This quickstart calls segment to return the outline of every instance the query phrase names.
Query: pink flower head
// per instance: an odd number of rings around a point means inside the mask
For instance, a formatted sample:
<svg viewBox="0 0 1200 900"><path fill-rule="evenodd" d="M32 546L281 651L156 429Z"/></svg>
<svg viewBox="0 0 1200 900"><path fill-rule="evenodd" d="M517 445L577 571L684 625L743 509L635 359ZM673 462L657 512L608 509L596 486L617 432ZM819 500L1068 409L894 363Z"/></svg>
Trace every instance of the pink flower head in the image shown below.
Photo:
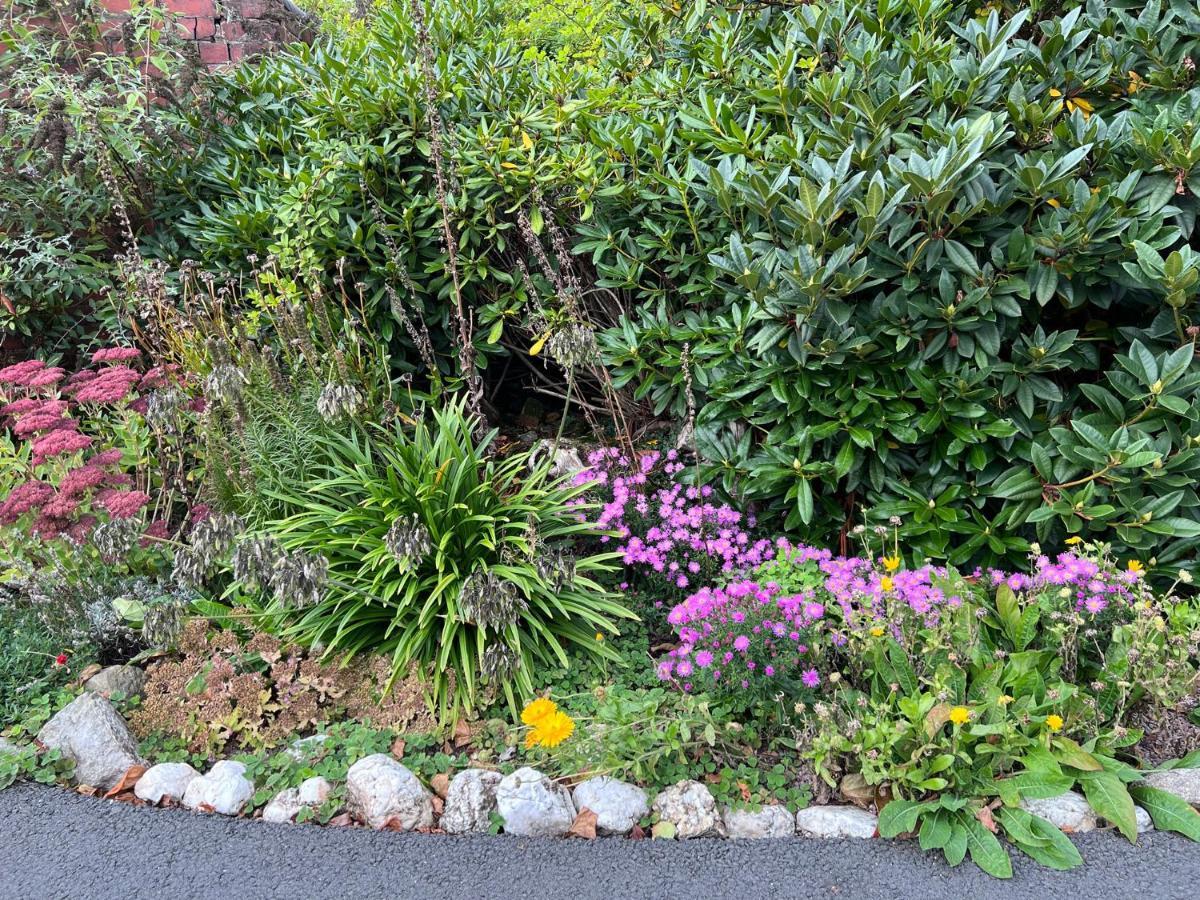
<svg viewBox="0 0 1200 900"><path fill-rule="evenodd" d="M98 350L92 355L92 363L119 362L126 361L140 358L141 354L137 349L130 347L112 347Z"/></svg>
<svg viewBox="0 0 1200 900"><path fill-rule="evenodd" d="M28 386L30 381L34 376L45 368L45 364L42 360L30 359L0 369L0 383Z"/></svg>
<svg viewBox="0 0 1200 900"><path fill-rule="evenodd" d="M11 491L6 499L0 505L0 524L11 525L31 510L39 508L53 497L55 492L50 484L40 481L29 481L20 485Z"/></svg>
<svg viewBox="0 0 1200 900"><path fill-rule="evenodd" d="M34 440L31 445L35 464L52 457L68 454L89 447L93 442L93 438L65 429L50 432Z"/></svg>
<svg viewBox="0 0 1200 900"><path fill-rule="evenodd" d="M129 396L130 392L141 377L136 371L121 365L115 365L105 369L94 378L86 382L74 392L74 399L81 403L117 403Z"/></svg>
<svg viewBox="0 0 1200 900"><path fill-rule="evenodd" d="M801 680L804 685L809 688L816 688L820 683L820 676L815 668L810 668L802 673Z"/></svg>
<svg viewBox="0 0 1200 900"><path fill-rule="evenodd" d="M115 519L128 519L134 516L149 503L150 498L148 494L142 491L114 490L110 489L100 492L97 499L100 505Z"/></svg>

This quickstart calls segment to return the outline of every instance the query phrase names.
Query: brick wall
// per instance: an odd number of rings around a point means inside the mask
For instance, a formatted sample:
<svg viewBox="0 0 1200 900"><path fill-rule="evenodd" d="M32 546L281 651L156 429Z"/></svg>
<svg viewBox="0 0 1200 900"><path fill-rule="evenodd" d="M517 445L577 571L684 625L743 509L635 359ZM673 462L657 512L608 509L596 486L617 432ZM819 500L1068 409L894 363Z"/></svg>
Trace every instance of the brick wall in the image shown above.
<svg viewBox="0 0 1200 900"><path fill-rule="evenodd" d="M175 15L184 40L195 44L201 63L210 68L221 67L279 44L311 38L311 28L297 8L284 0L163 0L166 9ZM105 29L113 42L120 41L120 21L129 11L129 0L100 0L112 27Z"/></svg>

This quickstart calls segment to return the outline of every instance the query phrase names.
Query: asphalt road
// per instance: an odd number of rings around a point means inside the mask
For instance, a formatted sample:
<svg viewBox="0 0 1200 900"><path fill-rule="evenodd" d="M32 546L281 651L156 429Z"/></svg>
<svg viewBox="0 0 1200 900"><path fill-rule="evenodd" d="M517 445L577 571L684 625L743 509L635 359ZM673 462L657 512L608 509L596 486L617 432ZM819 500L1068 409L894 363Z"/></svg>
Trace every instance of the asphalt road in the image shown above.
<svg viewBox="0 0 1200 900"><path fill-rule="evenodd" d="M79 796L58 788L19 784L0 793L0 898L94 900L102 898L179 898L183 900L394 898L469 900L575 900L639 898L710 900L765 898L935 898L941 900L988 898L1134 898L1169 900L1200 897L1200 846L1166 833L1143 835L1136 848L1108 832L1079 838L1086 866L1069 873L1053 872L1019 858L1013 880L999 883L966 864L954 871L908 842L794 840L761 842L699 841L680 843L611 839L592 842L373 833L364 829L274 825L171 810L155 810Z"/></svg>

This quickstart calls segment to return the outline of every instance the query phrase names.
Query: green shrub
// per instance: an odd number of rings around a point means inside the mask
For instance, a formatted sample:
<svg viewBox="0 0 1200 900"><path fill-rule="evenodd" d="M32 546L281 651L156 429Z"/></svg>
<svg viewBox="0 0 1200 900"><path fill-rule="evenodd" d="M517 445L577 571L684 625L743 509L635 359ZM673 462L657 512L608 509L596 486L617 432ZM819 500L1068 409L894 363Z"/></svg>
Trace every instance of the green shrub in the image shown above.
<svg viewBox="0 0 1200 900"><path fill-rule="evenodd" d="M616 659L596 633L616 634L619 619L630 617L617 598L593 579L610 568L602 555L576 559L571 553L575 540L596 534L581 514L588 508L576 503L582 490L549 478L545 467L530 472L528 455L520 452L499 460L491 452L495 431L478 441L473 435L478 423L463 415L461 404L432 412L412 425L378 429L366 435L322 438L318 457L325 476L280 489L280 499L300 512L266 526L290 550L323 555L329 566L324 598L306 609L284 615L290 635L333 654L372 651L391 656L393 678L405 674L414 661L427 669L431 699L443 716L477 706L481 680L513 702L531 695L535 668L554 662L566 666L568 646Z"/></svg>
<svg viewBox="0 0 1200 900"><path fill-rule="evenodd" d="M953 4L934 0L844 0L720 9L699 2L677 16L634 8L586 67L526 56L510 37L502 2L430 3L429 39L451 183L447 193L464 299L474 311L481 365L495 352L525 352L572 308L606 328L600 342L616 383L660 412L682 417L695 399L699 448L728 493L773 515L801 538L822 544L866 510L877 521L900 515L911 553L963 564L1016 563L1034 538L1048 545L1076 533L1171 568L1192 563L1200 543L1198 378L1193 353L1200 262L1187 240L1194 230L1200 161L1200 94L1194 70L1200 19L1186 6L1119 2ZM187 254L235 267L254 251L333 279L339 257L367 286L369 313L392 335L389 307L409 305L426 318L444 354L453 296L423 108L422 46L402 10L391 9L356 37L247 66L219 81L208 113L192 125L198 152L171 176ZM536 246L573 228L575 261ZM412 299L389 302L390 281L410 283ZM236 126L206 130L210 120L237 120Z"/></svg>
<svg viewBox="0 0 1200 900"><path fill-rule="evenodd" d="M134 0L121 30L114 33L99 0L13 0L1 24L0 90L0 334L16 334L26 343L60 352L71 342L88 346L96 332L118 330L130 279L139 274L134 255L117 264L116 257L136 250L134 231L148 225L155 185L149 173L174 151L176 137L167 115L189 104L198 67L172 31L163 27L167 13L152 0Z"/></svg>

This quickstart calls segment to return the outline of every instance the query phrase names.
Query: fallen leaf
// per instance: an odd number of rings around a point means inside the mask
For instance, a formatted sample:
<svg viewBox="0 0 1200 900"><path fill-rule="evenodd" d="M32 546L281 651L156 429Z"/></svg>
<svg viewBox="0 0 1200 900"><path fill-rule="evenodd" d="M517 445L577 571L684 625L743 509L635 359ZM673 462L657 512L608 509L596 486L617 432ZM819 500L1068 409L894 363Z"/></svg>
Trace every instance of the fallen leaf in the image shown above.
<svg viewBox="0 0 1200 900"><path fill-rule="evenodd" d="M94 796L99 792L97 788L89 785L85 785L81 784L76 787L76 792L85 796Z"/></svg>
<svg viewBox="0 0 1200 900"><path fill-rule="evenodd" d="M454 736L454 742L457 747L462 747L470 743L473 738L470 725L464 720L460 720L456 726Z"/></svg>
<svg viewBox="0 0 1200 900"><path fill-rule="evenodd" d="M597 823L598 817L596 813L585 807L578 814L568 832L568 836L574 836L590 840L595 840L597 833Z"/></svg>
<svg viewBox="0 0 1200 900"><path fill-rule="evenodd" d="M102 666L97 663L90 664L81 671L79 677L79 682L83 684L100 672L102 670Z"/></svg>
<svg viewBox="0 0 1200 900"><path fill-rule="evenodd" d="M328 825L335 827L344 827L353 825L353 819L349 813L342 813L329 820Z"/></svg>
<svg viewBox="0 0 1200 900"><path fill-rule="evenodd" d="M865 779L860 773L853 773L843 778L840 785L840 792L846 799L857 805L865 808L875 801L875 791L873 787L867 784Z"/></svg>
<svg viewBox="0 0 1200 900"><path fill-rule="evenodd" d="M676 827L673 822L665 821L661 821L654 824L651 830L652 838L670 840L676 838Z"/></svg>
<svg viewBox="0 0 1200 900"><path fill-rule="evenodd" d="M450 776L446 773L438 773L433 776L430 781L430 787L438 797L444 799L447 797L450 783Z"/></svg>
<svg viewBox="0 0 1200 900"><path fill-rule="evenodd" d="M380 830L398 832L403 832L407 830L398 816L392 816L387 819L381 827Z"/></svg>
<svg viewBox="0 0 1200 900"><path fill-rule="evenodd" d="M431 798L431 804L435 815L440 816L443 812L445 800L441 797L436 795Z"/></svg>
<svg viewBox="0 0 1200 900"><path fill-rule="evenodd" d="M406 741L402 738L396 738L391 745L390 750L392 756L399 760L403 759L406 747Z"/></svg>
<svg viewBox="0 0 1200 900"><path fill-rule="evenodd" d="M646 835L645 831L640 824L635 824L629 834L629 839L634 840L640 840L645 839Z"/></svg>
<svg viewBox="0 0 1200 900"><path fill-rule="evenodd" d="M751 799L751 792L745 782L739 781L737 784L740 794L744 802L749 802Z"/></svg>
<svg viewBox="0 0 1200 900"><path fill-rule="evenodd" d="M119 780L104 796L106 799L114 797L123 792L131 790L146 771L146 767L141 765L135 765L128 768Z"/></svg>
<svg viewBox="0 0 1200 900"><path fill-rule="evenodd" d="M976 817L985 828L992 833L996 833L997 827L990 807L985 806L976 812Z"/></svg>

